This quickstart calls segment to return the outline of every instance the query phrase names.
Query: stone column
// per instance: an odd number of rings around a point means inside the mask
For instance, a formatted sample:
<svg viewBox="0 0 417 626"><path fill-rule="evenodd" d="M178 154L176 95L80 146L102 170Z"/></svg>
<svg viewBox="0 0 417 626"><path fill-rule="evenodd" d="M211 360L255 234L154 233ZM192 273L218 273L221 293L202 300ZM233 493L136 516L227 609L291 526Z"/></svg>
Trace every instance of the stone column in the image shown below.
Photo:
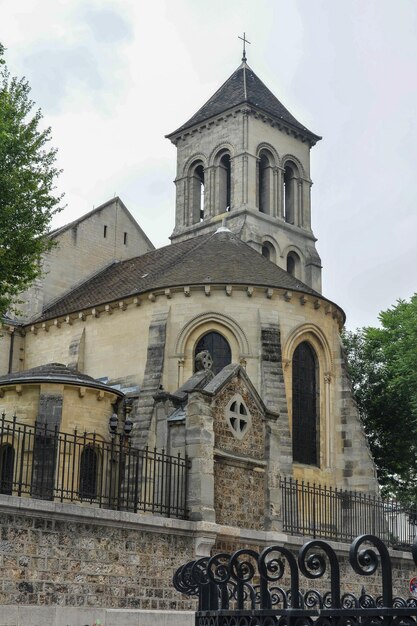
<svg viewBox="0 0 417 626"><path fill-rule="evenodd" d="M312 181L303 179L303 227L311 231L311 193Z"/></svg>
<svg viewBox="0 0 417 626"><path fill-rule="evenodd" d="M325 468L328 470L334 466L333 450L335 434L334 429L334 422L332 418L331 405L331 372L324 372L324 386L325 396L324 400L325 406L325 413L324 417L325 423L326 443L325 454Z"/></svg>
<svg viewBox="0 0 417 626"><path fill-rule="evenodd" d="M214 205L214 188L215 168L212 166L206 166L204 173L204 215L205 219L209 219L215 214Z"/></svg>
<svg viewBox="0 0 417 626"><path fill-rule="evenodd" d="M304 224L303 215L303 181L304 180L300 179L297 182L297 208L296 225L300 226L301 228Z"/></svg>
<svg viewBox="0 0 417 626"><path fill-rule="evenodd" d="M202 521L215 522L214 497L214 439L213 422L211 406L211 397L200 391L195 391L189 394L187 409L186 432L186 453L192 464L188 475L188 488L187 497L189 513L189 519L195 521Z"/></svg>
<svg viewBox="0 0 417 626"><path fill-rule="evenodd" d="M277 216L282 219L284 219L284 169L278 166L277 171Z"/></svg>
<svg viewBox="0 0 417 626"><path fill-rule="evenodd" d="M187 179L183 177L179 177L174 180L176 187L176 211L175 230L177 231L183 228L188 225L188 212L187 210L188 206Z"/></svg>

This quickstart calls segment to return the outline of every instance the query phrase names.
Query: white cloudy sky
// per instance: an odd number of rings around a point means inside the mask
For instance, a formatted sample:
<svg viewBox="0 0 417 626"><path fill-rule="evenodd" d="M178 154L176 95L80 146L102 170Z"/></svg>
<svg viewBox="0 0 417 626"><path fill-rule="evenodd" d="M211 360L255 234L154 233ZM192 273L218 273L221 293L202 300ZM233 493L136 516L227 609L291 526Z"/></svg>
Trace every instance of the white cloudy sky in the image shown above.
<svg viewBox="0 0 417 626"><path fill-rule="evenodd" d="M173 228L174 206L175 148L163 136L186 121L240 64L241 44L237 36L245 31L252 44L248 48L248 62L254 71L301 122L324 139L312 150L313 226L323 263L323 293L346 310L349 328L377 323L378 313L400 298L409 298L416 290L417 246L417 129L417 0L151 0L0 0L0 39L7 48L7 63L13 75L26 75L32 87L32 96L52 129L54 145L59 148L59 166L64 169L59 185L68 206L53 225L65 224L118 194L156 245L165 245Z"/></svg>

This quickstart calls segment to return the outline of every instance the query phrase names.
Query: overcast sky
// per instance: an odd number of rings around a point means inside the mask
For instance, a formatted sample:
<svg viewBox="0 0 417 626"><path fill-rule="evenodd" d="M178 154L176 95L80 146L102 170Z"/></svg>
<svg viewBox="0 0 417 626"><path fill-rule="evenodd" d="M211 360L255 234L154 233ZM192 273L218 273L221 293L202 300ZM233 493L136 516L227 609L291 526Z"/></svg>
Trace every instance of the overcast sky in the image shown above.
<svg viewBox="0 0 417 626"><path fill-rule="evenodd" d="M0 40L7 47L6 58L11 74L28 77L36 105L42 109L46 124L52 127L53 145L59 149L60 189L65 192L66 209L54 220L54 227L69 222L118 194L156 246L166 245L174 223L175 147L163 136L187 121L240 64L242 49L238 35L244 32L251 43L247 48L248 64L299 121L324 138L311 151L313 229L323 264L323 294L346 310L348 328L378 324L378 313L416 291L417 248L417 0L105 0L0 0Z"/></svg>

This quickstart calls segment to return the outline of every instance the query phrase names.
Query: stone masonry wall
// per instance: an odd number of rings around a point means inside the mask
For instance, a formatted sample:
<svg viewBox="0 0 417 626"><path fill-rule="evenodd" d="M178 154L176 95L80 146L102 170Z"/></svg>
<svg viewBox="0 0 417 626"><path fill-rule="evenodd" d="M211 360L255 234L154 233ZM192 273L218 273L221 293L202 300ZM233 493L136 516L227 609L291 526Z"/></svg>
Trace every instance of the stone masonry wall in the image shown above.
<svg viewBox="0 0 417 626"><path fill-rule="evenodd" d="M145 524L138 519L136 525L131 522L132 514L83 508L70 505L61 505L61 510L68 513L68 519L58 519L55 515L28 509L24 512L0 512L0 605L48 605L107 608L135 608L157 610L185 610L193 608L193 602L175 591L172 584L172 575L178 566L194 557L194 545L187 531L180 534L169 532L169 521L165 530L162 524L156 531L144 530ZM71 514L77 510L88 514L84 520ZM33 507L45 507L48 503L32 503ZM50 511L60 506L49 502ZM31 506L26 499L25 507Z"/></svg>
<svg viewBox="0 0 417 626"><path fill-rule="evenodd" d="M366 592L376 598L382 595L382 582L380 566L373 575L367 576L356 574L349 563L348 554L349 545L345 544L328 542L337 552L340 569L341 593L353 593L359 597L363 586ZM299 548L311 539L307 537L290 537L286 536L280 541L242 541L237 541L225 536L219 536L211 551L212 555L221 552L232 553L239 549L249 548L260 553L266 546L274 543L287 547L297 557ZM405 598L410 597L409 586L410 579L416 575L417 568L414 563L411 554L402 551L390 550L392 566L393 586L393 595ZM300 573L299 589L304 593L312 588L323 594L330 589L330 569L328 559L326 565L326 572L322 578L312 580L305 577ZM286 590L290 590L290 579L288 563L286 564L283 577L276 585Z"/></svg>
<svg viewBox="0 0 417 626"><path fill-rule="evenodd" d="M171 577L178 566L205 554L223 551L232 552L245 546L259 551L272 544L284 545L295 553L309 538L293 537L279 533L216 525L205 522L195 522L49 502L31 501L11 496L0 496L0 624L24 624L40 626L73 626L96 622L83 617L93 610L102 621L105 610L128 611L129 621L122 616L101 622L119 626L168 623L155 618L167 611L195 610L195 602L175 591ZM364 585L368 593L379 596L381 588L381 573L366 577L356 575L348 563L348 545L332 543L333 547L339 555L341 567L342 590L358 593ZM392 551L394 594L407 597L410 578L415 575L416 568L409 553ZM26 620L4 619L6 607L36 607L32 616L25 611ZM72 617L54 621L41 617L40 612L54 607L68 610ZM314 588L323 591L328 589L328 579L311 581L301 577L300 588L304 590ZM150 621L142 621L129 612L135 610L156 612ZM281 585L284 589L289 587L287 570ZM181 626L191 623L185 615Z"/></svg>
<svg viewBox="0 0 417 626"><path fill-rule="evenodd" d="M228 461L219 460L215 462L214 469L215 491L214 497L215 501L216 523L221 524L260 530L264 528L265 516L265 471L254 471L254 467L244 467L236 465Z"/></svg>
<svg viewBox="0 0 417 626"><path fill-rule="evenodd" d="M250 392L241 380L235 377L219 394L216 399L213 425L215 437L215 447L228 452L250 457L254 459L265 459L265 428L263 418L256 404L253 400ZM251 416L251 426L247 433L242 440L237 439L232 433L227 423L225 415L225 409L229 401L234 394L240 394L245 402Z"/></svg>
<svg viewBox="0 0 417 626"><path fill-rule="evenodd" d="M265 428L263 416L248 389L241 379L234 377L219 394L215 401L213 423L216 453L214 467L214 498L217 523L253 529L264 529L265 517L266 488L265 459ZM240 394L245 402L251 418L251 425L245 436L240 440L233 435L228 425L225 414L225 410L230 400L236 394Z"/></svg>

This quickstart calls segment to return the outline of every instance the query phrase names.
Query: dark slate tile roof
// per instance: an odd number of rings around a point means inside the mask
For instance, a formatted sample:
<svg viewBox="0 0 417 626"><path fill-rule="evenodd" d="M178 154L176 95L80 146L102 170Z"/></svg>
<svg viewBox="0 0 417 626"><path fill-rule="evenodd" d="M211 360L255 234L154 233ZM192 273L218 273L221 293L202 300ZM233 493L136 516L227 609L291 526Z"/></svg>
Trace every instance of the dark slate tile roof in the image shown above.
<svg viewBox="0 0 417 626"><path fill-rule="evenodd" d="M322 138L310 131L295 118L263 83L246 63L243 63L202 107L183 125L166 137L171 137L194 125L198 124L227 110L245 103L253 105L309 137L314 143Z"/></svg>
<svg viewBox="0 0 417 626"><path fill-rule="evenodd" d="M112 264L49 306L36 321L54 318L78 311L154 290L180 286L220 284L229 285L254 285L287 289L322 297L320 294L268 260L229 231L224 231L197 237L152 251L141 256Z"/></svg>
<svg viewBox="0 0 417 626"><path fill-rule="evenodd" d="M52 382L81 385L91 387L112 391L118 395L122 396L124 395L120 390L114 389L103 383L91 377L76 370L72 369L61 363L50 363L19 372L14 372L0 377L0 386L13 383Z"/></svg>

